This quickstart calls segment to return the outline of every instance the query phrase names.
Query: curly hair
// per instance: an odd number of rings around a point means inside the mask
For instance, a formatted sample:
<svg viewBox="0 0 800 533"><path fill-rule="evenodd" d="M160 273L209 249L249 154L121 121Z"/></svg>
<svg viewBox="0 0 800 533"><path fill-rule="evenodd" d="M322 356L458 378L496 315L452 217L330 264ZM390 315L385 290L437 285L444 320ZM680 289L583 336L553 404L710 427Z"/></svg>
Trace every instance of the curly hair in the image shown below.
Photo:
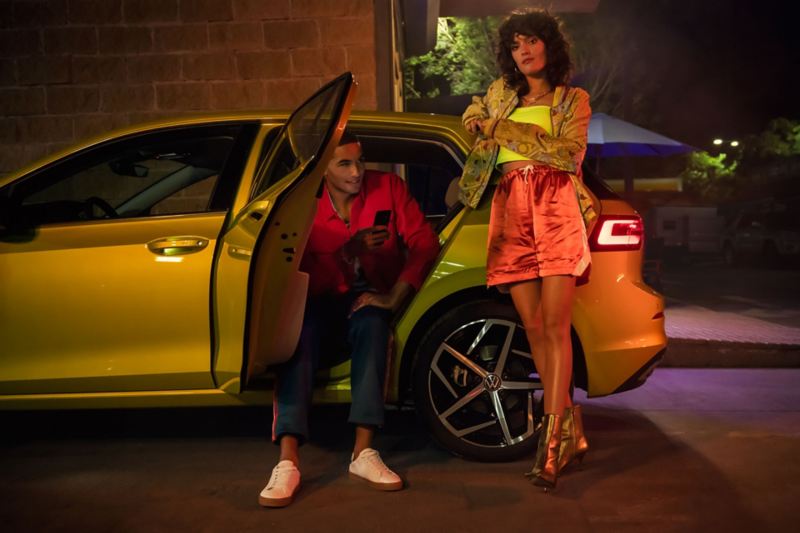
<svg viewBox="0 0 800 533"><path fill-rule="evenodd" d="M526 78L518 69L511 52L511 47L514 43L515 35L535 36L544 42L547 60L545 72L548 81L552 87L568 84L570 79L573 66L570 56L570 44L562 30L562 24L561 20L550 14L546 9L535 9L515 10L499 27L499 42L497 48L497 61L506 83L509 87L517 90L518 94L523 94L528 91L528 84Z"/></svg>

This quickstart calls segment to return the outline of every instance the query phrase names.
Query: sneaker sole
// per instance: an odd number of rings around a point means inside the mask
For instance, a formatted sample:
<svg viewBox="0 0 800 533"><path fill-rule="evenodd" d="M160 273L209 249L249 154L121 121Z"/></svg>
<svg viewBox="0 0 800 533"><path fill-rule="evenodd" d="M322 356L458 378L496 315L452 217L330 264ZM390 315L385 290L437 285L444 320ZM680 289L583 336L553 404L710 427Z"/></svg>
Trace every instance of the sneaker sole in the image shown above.
<svg viewBox="0 0 800 533"><path fill-rule="evenodd" d="M374 482L370 480L360 476L352 472L349 472L349 478L367 484L371 487L377 490L382 491L398 491L403 488L403 484L402 480L397 482L391 483L384 483Z"/></svg>
<svg viewBox="0 0 800 533"><path fill-rule="evenodd" d="M260 495L258 501L259 505L263 507L274 508L280 508L285 507L291 504L295 496L299 490L299 486L291 496L283 498L266 498Z"/></svg>

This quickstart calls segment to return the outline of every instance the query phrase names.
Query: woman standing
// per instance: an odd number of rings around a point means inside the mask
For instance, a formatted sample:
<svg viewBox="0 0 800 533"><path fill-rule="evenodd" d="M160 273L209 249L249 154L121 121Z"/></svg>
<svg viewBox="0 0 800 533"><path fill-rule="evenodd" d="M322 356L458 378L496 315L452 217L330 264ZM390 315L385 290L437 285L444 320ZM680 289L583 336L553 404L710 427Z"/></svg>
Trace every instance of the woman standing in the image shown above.
<svg viewBox="0 0 800 533"><path fill-rule="evenodd" d="M561 30L559 20L541 9L513 13L499 28L498 62L503 76L490 85L484 98L475 97L463 116L464 127L480 136L469 158L459 185L462 203L476 208L495 168L502 172L492 201L487 262L487 284L509 293L521 318L544 389L544 417L536 459L529 476L534 484L554 489L559 471L575 460L581 461L589 446L583 434L580 406L573 406L569 391L572 372L570 325L576 278L585 272L590 262L585 225L595 217L591 202L578 178L586 147L590 115L589 96L584 90L567 85L572 67L567 40Z"/></svg>

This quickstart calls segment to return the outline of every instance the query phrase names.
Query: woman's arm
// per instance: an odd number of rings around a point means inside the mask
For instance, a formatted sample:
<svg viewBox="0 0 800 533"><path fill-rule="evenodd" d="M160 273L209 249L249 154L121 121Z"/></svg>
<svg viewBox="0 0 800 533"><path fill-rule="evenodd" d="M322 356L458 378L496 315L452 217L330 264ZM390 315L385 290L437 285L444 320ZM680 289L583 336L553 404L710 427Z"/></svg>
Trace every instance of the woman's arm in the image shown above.
<svg viewBox="0 0 800 533"><path fill-rule="evenodd" d="M472 103L465 111L462 116L462 122L467 129L469 130L472 122L473 124L475 120L481 121L489 118L489 112L486 103L486 96L472 96ZM475 131L470 130L473 134Z"/></svg>
<svg viewBox="0 0 800 533"><path fill-rule="evenodd" d="M560 137L549 135L538 125L517 122L507 119L488 120L483 123L484 134L494 139L502 146L531 159L569 172L577 172L586 150L589 122L591 115L588 93L579 89L575 94L576 101L567 112L569 115L565 117Z"/></svg>
<svg viewBox="0 0 800 533"><path fill-rule="evenodd" d="M482 96L473 96L471 105L467 107L462 116L462 122L467 129L472 133L478 133L485 120L489 119L492 115L491 102L497 101L498 97L506 90L503 79L499 78L492 82L487 89L486 94Z"/></svg>

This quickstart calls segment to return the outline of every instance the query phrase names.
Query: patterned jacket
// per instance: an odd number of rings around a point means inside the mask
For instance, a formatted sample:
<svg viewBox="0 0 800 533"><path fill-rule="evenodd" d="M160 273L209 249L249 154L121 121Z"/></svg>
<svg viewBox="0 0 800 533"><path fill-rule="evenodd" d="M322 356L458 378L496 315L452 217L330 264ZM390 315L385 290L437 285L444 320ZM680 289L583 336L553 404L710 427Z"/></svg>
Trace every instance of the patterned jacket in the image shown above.
<svg viewBox="0 0 800 533"><path fill-rule="evenodd" d="M587 227L596 217L591 197L579 178L581 166L586 150L589 123L591 115L588 92L576 87L556 86L551 113L553 135L549 135L538 125L517 122L506 119L516 107L519 101L516 91L506 86L502 77L492 83L483 97L473 97L473 102L462 115L462 120L465 125L473 119L491 119L482 135L478 137L465 165L460 182L460 199L462 203L473 208L477 206L491 178L499 149L501 145L530 159L570 173L575 185L581 210Z"/></svg>

